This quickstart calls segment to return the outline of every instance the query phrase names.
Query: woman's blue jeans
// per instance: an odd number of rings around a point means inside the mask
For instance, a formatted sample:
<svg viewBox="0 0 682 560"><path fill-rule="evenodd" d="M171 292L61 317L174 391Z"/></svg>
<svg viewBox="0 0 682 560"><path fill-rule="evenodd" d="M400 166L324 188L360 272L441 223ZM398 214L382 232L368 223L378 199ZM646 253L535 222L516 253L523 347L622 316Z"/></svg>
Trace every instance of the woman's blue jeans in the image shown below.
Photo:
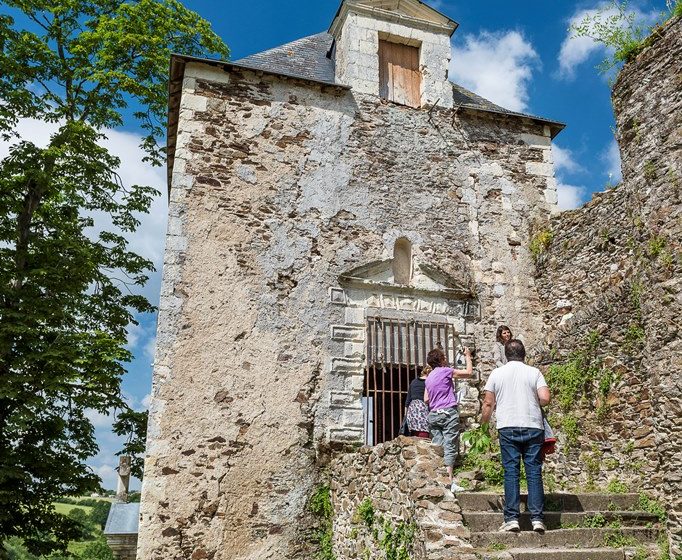
<svg viewBox="0 0 682 560"><path fill-rule="evenodd" d="M504 511L504 521L518 520L520 513L520 461L523 457L528 488L528 497L527 508L531 515L532 520L543 520L544 498L544 491L542 477L542 463L541 452L544 441L544 431L539 429L514 427L498 429L504 475L505 502Z"/></svg>

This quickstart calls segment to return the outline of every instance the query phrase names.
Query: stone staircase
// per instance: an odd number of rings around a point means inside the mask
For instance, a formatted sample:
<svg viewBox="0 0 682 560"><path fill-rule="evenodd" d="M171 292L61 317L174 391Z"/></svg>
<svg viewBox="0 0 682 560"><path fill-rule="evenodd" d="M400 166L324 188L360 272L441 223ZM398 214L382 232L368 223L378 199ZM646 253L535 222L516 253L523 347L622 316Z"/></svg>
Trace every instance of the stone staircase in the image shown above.
<svg viewBox="0 0 682 560"><path fill-rule="evenodd" d="M649 512L637 511L638 494L547 494L545 504L545 523L548 529L543 535L532 532L529 514L524 511L527 494L522 495L521 533L502 533L497 530L503 521L503 498L500 494L484 493L462 493L457 495L464 521L471 532L470 540L478 558L518 560L642 560L659 558L657 542L661 532L657 517Z"/></svg>

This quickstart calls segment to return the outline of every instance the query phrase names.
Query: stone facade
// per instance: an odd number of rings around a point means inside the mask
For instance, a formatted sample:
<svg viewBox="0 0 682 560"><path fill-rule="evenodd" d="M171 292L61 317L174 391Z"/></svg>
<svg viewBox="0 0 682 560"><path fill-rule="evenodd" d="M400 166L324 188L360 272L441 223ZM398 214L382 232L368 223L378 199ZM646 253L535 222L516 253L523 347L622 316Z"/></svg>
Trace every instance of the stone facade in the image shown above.
<svg viewBox="0 0 682 560"><path fill-rule="evenodd" d="M549 126L538 119L489 112L438 107L419 110L386 103L373 95L226 66L223 70L197 61L185 66L170 196L169 219L143 496L139 558L310 558L306 502L318 478L318 448L330 438L360 442L357 377L347 376L348 368L361 368L360 348L352 339L365 315L383 310L369 301L388 301L376 286L363 296L366 307L347 304L359 300L339 282L343 275L369 263L391 260L396 239L410 239L415 282L422 270L437 270L447 283L469 293L472 304L444 308L447 293L436 287L437 297L416 295L432 318L444 310L463 338L483 349L491 348L495 328L500 321L523 325L529 342L541 339L542 325L533 319L540 304L528 269L533 265L526 240L530 225L556 211L556 185L553 174ZM415 296L411 287L388 289L393 297ZM476 363L489 365L490 355L482 350Z"/></svg>
<svg viewBox="0 0 682 560"><path fill-rule="evenodd" d="M660 32L658 40L621 74L614 93L624 165L624 185L598 196L582 210L557 215L550 124L538 118L455 106L437 90L445 86L447 26L438 34L432 25L412 25L408 39L419 36L426 66L422 110L388 103L377 96L370 53L381 34L405 33L406 18L375 17L359 10L342 13L335 29L337 86L230 65L188 60L183 63L170 194L169 217L143 493L138 559L312 558L314 525L306 506L328 463L330 449L363 443L364 430L362 404L367 319L377 317L438 321L452 327L459 341L476 348L476 372L462 416L470 419L478 410L480 380L493 368L490 353L497 324L511 324L545 365L581 345L592 331L600 332L599 354L619 378L607 392L609 427L594 417L596 401L576 413L585 433L572 453L561 452L551 461L557 481L587 482L585 460L614 459L591 476L598 486L616 478L633 483L645 474L644 487L669 497L671 533L679 532L680 454L679 318L680 156L679 20ZM363 495L378 494L381 483L395 489L396 508L377 504L392 520L416 521L428 546L428 523L439 522L440 538L462 539L465 532L446 490L423 501L408 484L423 462L399 441L334 459L331 468L339 538L353 530L352 515ZM555 233L537 267L529 249L531 237L547 227ZM396 279L393 250L407 243L411 260ZM574 315L557 314L557 301L569 299ZM350 542L338 542L346 555L359 553ZM636 313L645 335L629 328ZM351 477L363 480L353 489Z"/></svg>
<svg viewBox="0 0 682 560"><path fill-rule="evenodd" d="M653 34L650 46L621 71L613 91L623 169L622 185L595 196L583 209L562 213L548 225L554 236L545 254L540 255L536 285L545 304L544 316L549 332L540 360L545 362L586 345L591 332L600 335L595 352L616 375L607 395L584 403L575 413L580 431L579 441L568 454L560 452L552 461L558 481L585 483L590 476L602 487L613 479L658 495L668 511L673 557L682 553L682 376L682 349L680 339L682 261L679 242L682 237L681 193L682 189L682 93L679 64L682 53L682 21L678 18ZM606 404L603 418L596 415L600 404ZM568 315L567 299L573 307Z"/></svg>
<svg viewBox="0 0 682 560"><path fill-rule="evenodd" d="M415 535L405 545L414 560L453 558L453 551L471 552L472 548L468 542L469 530L464 526L459 504L447 487L447 474L443 466L442 449L414 438L401 437L374 447L362 447L359 452L340 455L330 465L332 497L334 508L333 535L335 552L338 558L381 558L386 552L380 543L385 522L394 530L401 524L414 527ZM374 520L370 525L359 513L362 502L371 504Z"/></svg>

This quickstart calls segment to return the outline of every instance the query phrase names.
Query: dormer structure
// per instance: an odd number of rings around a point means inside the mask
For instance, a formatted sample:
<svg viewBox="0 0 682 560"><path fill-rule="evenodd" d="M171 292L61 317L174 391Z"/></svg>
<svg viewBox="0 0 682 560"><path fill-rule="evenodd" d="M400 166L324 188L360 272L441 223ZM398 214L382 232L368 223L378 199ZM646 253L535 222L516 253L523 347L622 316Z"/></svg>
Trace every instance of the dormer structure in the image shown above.
<svg viewBox="0 0 682 560"><path fill-rule="evenodd" d="M349 86L355 91L379 96L389 101L413 107L419 107L436 105L449 108L453 106L453 91L448 79L448 69L451 57L450 38L459 24L418 0L344 0L329 30L334 39L331 55L334 61L336 82Z"/></svg>

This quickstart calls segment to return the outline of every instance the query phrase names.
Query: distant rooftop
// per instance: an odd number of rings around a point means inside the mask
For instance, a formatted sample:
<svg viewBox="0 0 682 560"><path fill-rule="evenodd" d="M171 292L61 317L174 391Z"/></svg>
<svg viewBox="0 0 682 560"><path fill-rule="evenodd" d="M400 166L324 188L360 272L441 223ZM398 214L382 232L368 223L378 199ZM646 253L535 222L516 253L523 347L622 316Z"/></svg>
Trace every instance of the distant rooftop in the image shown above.
<svg viewBox="0 0 682 560"><path fill-rule="evenodd" d="M140 505L139 503L113 503L111 507L104 531L104 535L121 534L138 534Z"/></svg>

